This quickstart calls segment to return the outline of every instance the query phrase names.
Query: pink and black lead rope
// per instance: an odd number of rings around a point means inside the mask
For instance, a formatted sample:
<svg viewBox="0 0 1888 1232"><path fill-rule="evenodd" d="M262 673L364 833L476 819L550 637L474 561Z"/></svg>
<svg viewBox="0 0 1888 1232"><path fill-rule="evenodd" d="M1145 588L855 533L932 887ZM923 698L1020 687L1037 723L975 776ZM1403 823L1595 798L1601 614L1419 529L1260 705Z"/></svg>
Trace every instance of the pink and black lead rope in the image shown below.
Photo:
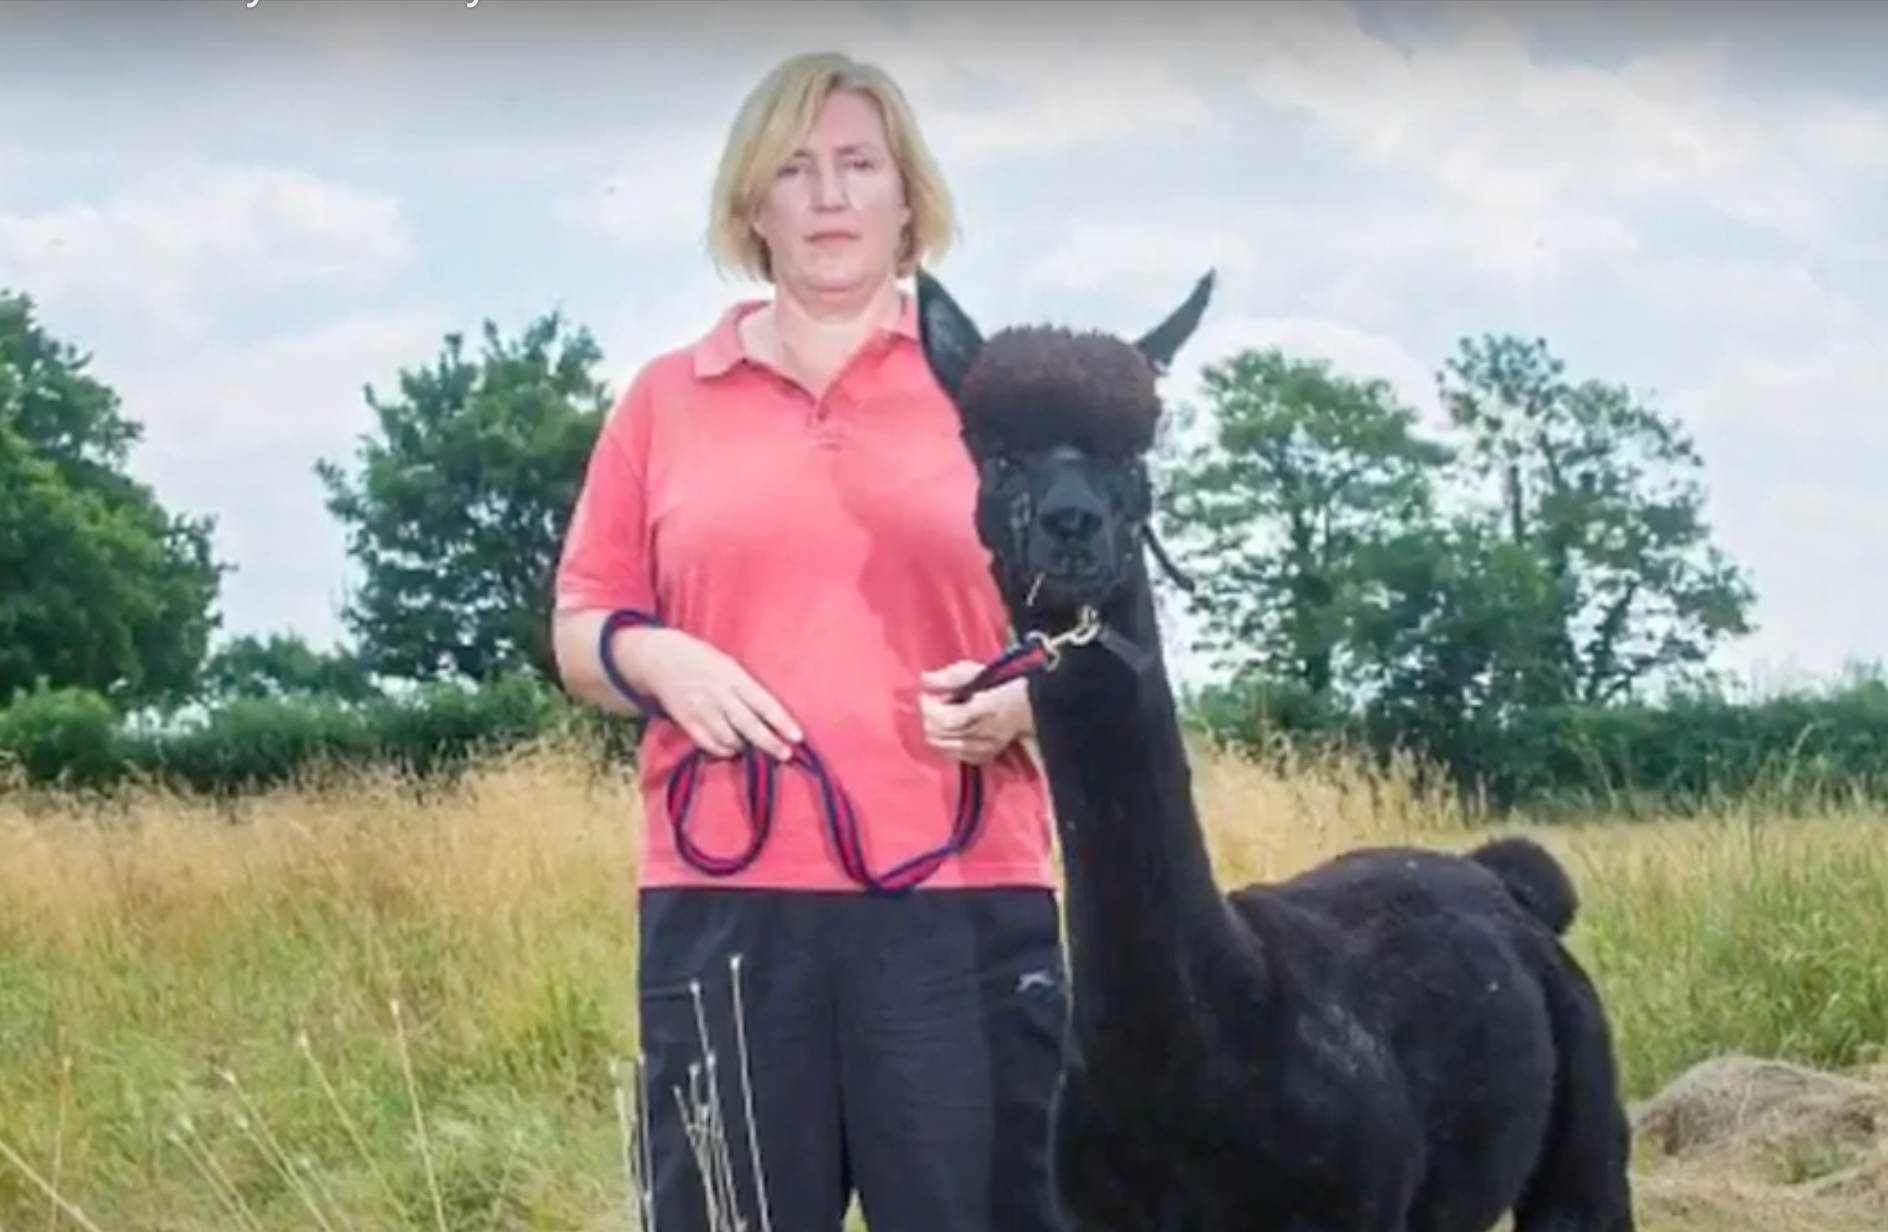
<svg viewBox="0 0 1888 1232"><path fill-rule="evenodd" d="M778 771L783 765L807 775L819 797L823 823L846 875L869 892L891 895L902 894L929 879L948 860L970 846L982 824L986 789L981 767L961 764L958 798L947 841L882 873L873 873L865 854L856 806L808 740L795 745L790 759L784 763L751 746L742 751L743 796L750 840L737 854L722 856L705 851L691 838L692 806L708 754L692 747L672 770L665 785L665 800L678 853L689 866L710 877L731 877L746 869L759 857L774 828ZM1059 654L1052 640L1034 634L1004 652L950 695L954 702L1053 667ZM651 613L626 608L608 614L599 633L598 650L603 670L612 687L652 720L671 721L657 702L634 688L621 674L610 651L616 634L629 627L662 627L662 622Z"/></svg>

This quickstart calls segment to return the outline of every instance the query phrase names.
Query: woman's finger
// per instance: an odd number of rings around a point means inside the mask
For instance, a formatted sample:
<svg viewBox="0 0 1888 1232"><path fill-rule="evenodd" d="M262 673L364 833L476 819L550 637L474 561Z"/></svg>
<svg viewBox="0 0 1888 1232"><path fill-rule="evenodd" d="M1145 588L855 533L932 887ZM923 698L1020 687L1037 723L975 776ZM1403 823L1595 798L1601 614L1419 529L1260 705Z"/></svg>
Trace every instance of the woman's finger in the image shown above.
<svg viewBox="0 0 1888 1232"><path fill-rule="evenodd" d="M729 723L744 741L780 760L791 758L792 750L777 732L741 698L737 696L730 699L725 713Z"/></svg>
<svg viewBox="0 0 1888 1232"><path fill-rule="evenodd" d="M785 746L789 743L797 744L803 740L803 734L783 705L765 688L750 677L742 677L735 684L735 694L757 719L777 734L776 744L782 756L790 755L791 751Z"/></svg>
<svg viewBox="0 0 1888 1232"><path fill-rule="evenodd" d="M739 754L745 742L728 718L726 705L722 698L711 692L701 697L695 705L690 707L687 715L700 730L704 749L719 757L733 757Z"/></svg>
<svg viewBox="0 0 1888 1232"><path fill-rule="evenodd" d="M964 738L956 733L944 732L927 727L924 733L926 744L931 748L939 752L954 755L964 747Z"/></svg>
<svg viewBox="0 0 1888 1232"><path fill-rule="evenodd" d="M698 717L678 717L680 724L698 748L714 756L731 757L737 754L740 746L731 729L712 711L708 711Z"/></svg>
<svg viewBox="0 0 1888 1232"><path fill-rule="evenodd" d="M997 742L993 739L981 737L946 737L930 740L931 747L943 755L968 764L979 765L991 759L1000 750Z"/></svg>
<svg viewBox="0 0 1888 1232"><path fill-rule="evenodd" d="M977 715L968 703L956 704L932 697L922 697L919 701L926 728L942 734L960 733L966 730L975 722Z"/></svg>

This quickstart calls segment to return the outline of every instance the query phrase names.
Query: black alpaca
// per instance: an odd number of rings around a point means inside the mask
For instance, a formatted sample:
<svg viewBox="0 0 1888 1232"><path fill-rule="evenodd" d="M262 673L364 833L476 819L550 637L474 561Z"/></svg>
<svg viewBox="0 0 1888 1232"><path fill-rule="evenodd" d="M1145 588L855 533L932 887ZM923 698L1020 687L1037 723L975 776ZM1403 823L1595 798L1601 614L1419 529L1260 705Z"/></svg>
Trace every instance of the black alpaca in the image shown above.
<svg viewBox="0 0 1888 1232"><path fill-rule="evenodd" d="M922 342L934 374L959 407L965 444L981 473L976 525L1016 628L1055 634L1080 626L1098 634L1030 686L1064 853L1072 1000L1052 1148L1058 1194L1070 1227L1081 1232L1484 1232L1512 1211L1515 1232L1631 1232L1627 1121L1617 1089L1609 1026L1595 989L1560 940L1577 907L1573 884L1549 852L1520 838L1492 842L1467 857L1407 848L1355 851L1285 882L1220 893L1202 839L1142 547L1152 497L1144 463L1161 410L1155 382L1199 324L1212 288L1210 274L1177 312L1137 342L1052 328L1010 328L987 338L929 274L918 276Z"/></svg>

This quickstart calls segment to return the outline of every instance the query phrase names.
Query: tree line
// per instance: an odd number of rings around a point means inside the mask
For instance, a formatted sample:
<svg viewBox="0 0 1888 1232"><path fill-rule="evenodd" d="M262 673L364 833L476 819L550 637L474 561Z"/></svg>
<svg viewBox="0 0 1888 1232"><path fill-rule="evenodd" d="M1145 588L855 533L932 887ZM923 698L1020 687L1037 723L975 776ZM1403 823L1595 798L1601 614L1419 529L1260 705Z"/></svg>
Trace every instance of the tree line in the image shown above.
<svg viewBox="0 0 1888 1232"><path fill-rule="evenodd" d="M1261 755L1318 748L1407 760L1499 806L1709 797L1792 776L1826 791L1874 793L1888 767L1888 691L1871 680L1809 695L1740 701L1707 667L1715 651L1752 630L1753 583L1710 538L1700 456L1679 423L1621 385L1571 375L1543 340L1490 334L1461 341L1438 375L1439 420L1427 423L1386 384L1275 349L1245 349L1208 365L1198 397L1178 405L1159 455L1161 533L1199 586L1189 601L1221 681L1193 700L1193 720ZM49 331L28 294L0 290L0 762L29 782L97 786L157 776L193 790L233 792L289 780L310 767L395 762L429 772L551 731L600 734L621 753L623 726L576 713L556 690L547 642L548 588L566 518L612 395L592 333L551 312L509 336L487 320L473 343L457 332L383 391L363 388L373 425L350 456L312 465L357 573L339 646L319 649L291 632L223 637L217 604L230 566L216 555L214 520L170 510L128 467L143 430L77 347Z"/></svg>

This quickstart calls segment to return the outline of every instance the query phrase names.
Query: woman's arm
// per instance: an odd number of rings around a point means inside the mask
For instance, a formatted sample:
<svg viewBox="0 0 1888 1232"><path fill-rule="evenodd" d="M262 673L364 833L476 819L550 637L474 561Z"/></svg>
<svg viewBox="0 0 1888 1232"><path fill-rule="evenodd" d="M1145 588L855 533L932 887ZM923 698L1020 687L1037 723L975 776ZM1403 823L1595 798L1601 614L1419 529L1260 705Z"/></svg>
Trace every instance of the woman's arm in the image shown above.
<svg viewBox="0 0 1888 1232"><path fill-rule="evenodd" d="M656 609L653 580L644 548L647 539L645 478L650 438L648 375L643 372L629 386L605 420L591 452L563 542L555 578L551 636L554 659L563 686L576 698L611 713L634 715L639 709L614 687L604 672L598 641L604 621L611 611L630 609L653 613ZM630 626L613 636L611 650L618 670L640 692L652 695L647 661L651 644L660 649L662 629Z"/></svg>
<svg viewBox="0 0 1888 1232"><path fill-rule="evenodd" d="M635 716L641 710L618 691L604 673L598 640L608 611L600 609L576 609L555 611L552 618L552 647L560 679L566 690L580 700L612 713ZM643 695L654 693L649 666L650 657L660 654L665 630L648 627L628 627L616 633L610 648L618 673Z"/></svg>
<svg viewBox="0 0 1888 1232"><path fill-rule="evenodd" d="M782 760L792 757L792 745L804 737L781 703L732 658L705 642L679 630L632 625L614 635L610 649L616 669L635 691L660 702L668 719L678 724L699 747L719 756L732 757L751 744ZM593 610L560 611L554 618L553 642L561 677L570 693L611 713L636 714L639 709L619 692L604 672L597 640L607 613Z"/></svg>
<svg viewBox="0 0 1888 1232"><path fill-rule="evenodd" d="M651 437L646 373L633 384L604 425L591 456L565 539L557 573L551 631L554 660L563 685L572 696L613 714L634 715L639 709L606 675L599 637L610 612L627 610L657 615L655 588L647 557L645 474ZM679 629L634 624L615 633L608 649L612 664L631 688L659 703L668 719L679 725L698 746L718 756L734 756L749 744L785 759L802 735L781 704L728 655Z"/></svg>

